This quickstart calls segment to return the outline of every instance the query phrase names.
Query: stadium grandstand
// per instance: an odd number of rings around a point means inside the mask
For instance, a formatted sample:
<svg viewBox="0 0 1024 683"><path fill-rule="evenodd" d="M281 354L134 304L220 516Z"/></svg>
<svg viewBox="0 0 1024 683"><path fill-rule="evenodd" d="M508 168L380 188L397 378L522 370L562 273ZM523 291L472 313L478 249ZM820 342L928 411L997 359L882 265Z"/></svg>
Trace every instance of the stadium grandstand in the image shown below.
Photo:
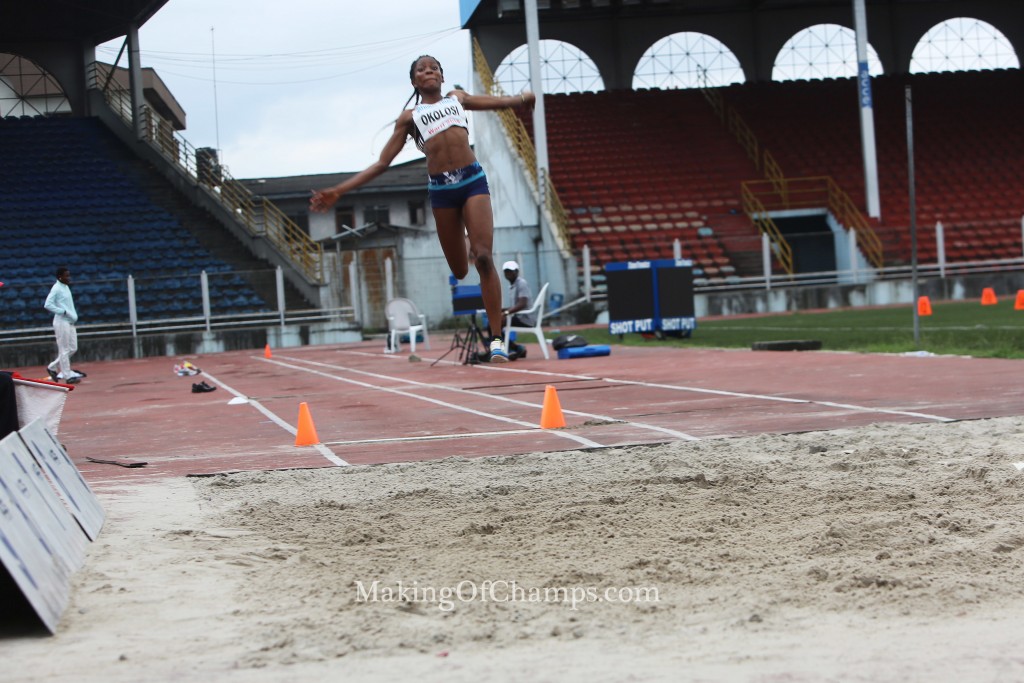
<svg viewBox="0 0 1024 683"><path fill-rule="evenodd" d="M533 117L479 115L474 121L474 143L494 189L496 254L519 260L529 280L547 283L563 300L600 311L605 291L602 270L607 263L683 257L694 262L698 315L908 301L906 282L918 272L949 297L968 296L1001 277L1008 292L1023 287L1024 135L1018 122L1024 90L1018 55L1024 42L1024 5L1016 0L460 0L461 22L470 37L477 92L514 93L527 86L546 95ZM193 147L186 138L186 115L158 74L140 64L138 31L168 0L99 0L88 5L45 0L4 4L0 11L0 222L4 363L37 364L50 353L51 336L41 304L58 260L72 268L77 298L90 316L81 329L83 357L112 357L346 340L383 325L384 304L391 296L423 291L420 304L433 321L451 315L451 301L433 283L442 265L422 189L422 163L398 164L329 217L308 215L308 187L347 175L236 179L219 163L215 149ZM109 65L96 61L96 45L124 36L124 57ZM908 141L913 147L916 173L910 183Z"/></svg>

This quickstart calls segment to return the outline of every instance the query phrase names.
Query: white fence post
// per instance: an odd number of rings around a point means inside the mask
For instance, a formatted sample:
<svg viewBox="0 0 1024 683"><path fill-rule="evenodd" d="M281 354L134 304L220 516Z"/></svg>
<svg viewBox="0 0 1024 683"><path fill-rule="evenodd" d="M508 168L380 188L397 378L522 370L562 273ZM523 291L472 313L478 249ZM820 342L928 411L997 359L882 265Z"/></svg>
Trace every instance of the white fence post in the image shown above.
<svg viewBox="0 0 1024 683"><path fill-rule="evenodd" d="M360 300L361 295L360 291L356 261L354 258L349 264L349 280L350 296L354 319L361 321L360 310L361 309Z"/></svg>
<svg viewBox="0 0 1024 683"><path fill-rule="evenodd" d="M587 302L591 301L592 288L591 277L591 265L589 244L584 244L582 252L582 255L584 274L583 278L584 282L584 294Z"/></svg>
<svg viewBox="0 0 1024 683"><path fill-rule="evenodd" d="M762 232L762 264L765 282L766 290L771 290L771 246L769 236L765 233Z"/></svg>
<svg viewBox="0 0 1024 683"><path fill-rule="evenodd" d="M205 324L206 332L211 332L211 309L209 288L208 275L204 269L200 274L201 286L202 307Z"/></svg>
<svg viewBox="0 0 1024 683"><path fill-rule="evenodd" d="M390 301L395 298L393 266L393 262L391 258L387 257L384 262L385 270L385 285L386 301Z"/></svg>
<svg viewBox="0 0 1024 683"><path fill-rule="evenodd" d="M128 300L129 312L129 320L131 325L132 335L133 339L137 338L137 325L138 319L136 302L134 277L130 274L127 279Z"/></svg>
<svg viewBox="0 0 1024 683"><path fill-rule="evenodd" d="M285 327L285 308L286 310L284 283L283 271L281 266L277 266L275 270L276 288L277 300L280 322L282 329Z"/></svg>
<svg viewBox="0 0 1024 683"><path fill-rule="evenodd" d="M849 252L849 262L851 273L851 284L857 284L858 280L858 269L857 265L858 261L857 256L858 256L857 235L855 230L851 229L846 231L848 244L847 248Z"/></svg>

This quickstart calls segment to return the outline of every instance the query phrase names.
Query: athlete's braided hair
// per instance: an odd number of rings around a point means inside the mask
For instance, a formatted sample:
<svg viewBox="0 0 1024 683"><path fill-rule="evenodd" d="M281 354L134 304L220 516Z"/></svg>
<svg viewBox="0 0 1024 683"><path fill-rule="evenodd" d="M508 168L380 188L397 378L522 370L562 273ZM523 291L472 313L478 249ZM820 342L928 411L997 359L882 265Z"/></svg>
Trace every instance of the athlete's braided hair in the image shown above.
<svg viewBox="0 0 1024 683"><path fill-rule="evenodd" d="M421 55L412 62L409 72L410 81L414 80L416 64L424 58L432 59L437 63L443 80L444 73L443 68L438 60L432 56L428 55ZM422 139L418 127L413 127L414 132L413 137L417 148L423 151L424 147L424 142ZM415 97L414 106L419 104L420 100L420 93L414 85L414 92L403 106L404 110Z"/></svg>

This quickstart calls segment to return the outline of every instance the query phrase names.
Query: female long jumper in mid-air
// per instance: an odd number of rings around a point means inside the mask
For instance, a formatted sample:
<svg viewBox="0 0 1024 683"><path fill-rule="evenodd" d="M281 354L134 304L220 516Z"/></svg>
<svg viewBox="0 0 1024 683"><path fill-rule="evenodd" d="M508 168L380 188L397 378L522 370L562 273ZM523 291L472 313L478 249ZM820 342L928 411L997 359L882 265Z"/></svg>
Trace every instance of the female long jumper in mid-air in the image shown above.
<svg viewBox="0 0 1024 683"><path fill-rule="evenodd" d="M467 275L471 258L479 275L483 302L487 315L491 339L489 345L491 362L507 362L508 355L501 337L501 283L492 257L493 217L486 177L469 143L467 110L492 110L517 107L532 108L535 102L534 93L526 92L513 96L472 95L458 88L442 95L443 71L439 62L431 56L422 56L412 63L410 75L416 101L413 109L404 109L398 118L393 132L376 162L338 185L313 192L310 204L312 211L323 212L333 206L342 195L368 182L385 171L404 146L408 137L412 136L427 158L428 193L441 247L451 272L460 280Z"/></svg>

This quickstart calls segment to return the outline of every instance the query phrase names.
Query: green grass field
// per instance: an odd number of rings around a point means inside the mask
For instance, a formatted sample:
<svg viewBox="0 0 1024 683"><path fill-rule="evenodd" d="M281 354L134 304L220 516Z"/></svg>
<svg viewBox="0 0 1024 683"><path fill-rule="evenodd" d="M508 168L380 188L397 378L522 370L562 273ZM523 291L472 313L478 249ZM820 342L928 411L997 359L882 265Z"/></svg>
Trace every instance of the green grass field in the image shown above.
<svg viewBox="0 0 1024 683"><path fill-rule="evenodd" d="M606 326L577 332L591 344L653 345L678 347L749 348L754 341L821 340L822 350L896 353L926 351L931 353L1001 358L1024 358L1024 310L1014 310L1014 297L1004 297L997 305L983 306L977 301L938 303L932 305L933 315L920 318L920 345L915 345L913 330L913 309L908 305L902 306L705 319L698 319L696 330L690 339L646 339L638 334L620 336L609 334Z"/></svg>

